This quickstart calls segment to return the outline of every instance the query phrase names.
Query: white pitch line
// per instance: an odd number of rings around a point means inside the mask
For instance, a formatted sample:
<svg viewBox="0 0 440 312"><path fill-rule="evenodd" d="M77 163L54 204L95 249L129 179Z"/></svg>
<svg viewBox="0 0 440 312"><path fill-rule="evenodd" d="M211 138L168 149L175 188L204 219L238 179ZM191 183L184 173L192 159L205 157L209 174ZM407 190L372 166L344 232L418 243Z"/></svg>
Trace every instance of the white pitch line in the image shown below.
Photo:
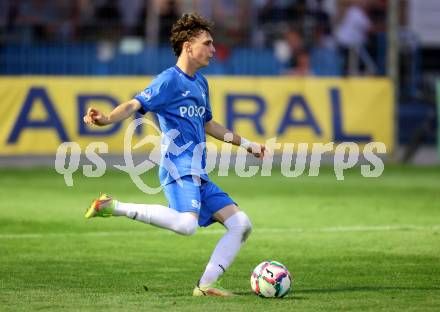
<svg viewBox="0 0 440 312"><path fill-rule="evenodd" d="M403 231L435 231L440 230L440 225L425 226L413 225L384 225L380 226L361 226L333 227L309 229L295 228L254 228L253 233L258 234L309 233L341 233L364 232L380 232ZM175 235L174 233L164 230L151 232L137 231L112 231L65 233L8 233L0 234L0 239L35 239L57 237L97 236L123 236L146 235ZM224 233L226 230L202 230L195 234L198 235L215 235Z"/></svg>

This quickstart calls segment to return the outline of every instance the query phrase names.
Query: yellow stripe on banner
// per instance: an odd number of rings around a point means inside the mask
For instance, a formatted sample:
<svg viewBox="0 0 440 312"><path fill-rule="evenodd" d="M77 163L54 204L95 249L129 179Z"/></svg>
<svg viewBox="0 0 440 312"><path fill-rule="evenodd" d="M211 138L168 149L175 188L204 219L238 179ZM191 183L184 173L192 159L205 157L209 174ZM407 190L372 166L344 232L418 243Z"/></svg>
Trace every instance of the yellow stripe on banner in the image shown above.
<svg viewBox="0 0 440 312"><path fill-rule="evenodd" d="M208 77L214 119L220 123L231 128L239 134L251 140L263 142L268 139L276 137L279 143L320 143L350 141L363 144L373 141L385 142L387 153L392 153L394 146L394 102L391 84L387 79L367 78L336 79L274 77ZM122 153L125 130L129 120L122 124L98 129L86 127L82 122L82 114L91 104L109 113L113 106L130 99L148 85L153 77L107 77L103 78L87 77L37 77L0 77L0 155L23 155L27 154L44 155L54 154L62 141L76 141L83 150L92 142L101 141L108 144L110 153ZM137 141L151 131L146 127L133 141Z"/></svg>

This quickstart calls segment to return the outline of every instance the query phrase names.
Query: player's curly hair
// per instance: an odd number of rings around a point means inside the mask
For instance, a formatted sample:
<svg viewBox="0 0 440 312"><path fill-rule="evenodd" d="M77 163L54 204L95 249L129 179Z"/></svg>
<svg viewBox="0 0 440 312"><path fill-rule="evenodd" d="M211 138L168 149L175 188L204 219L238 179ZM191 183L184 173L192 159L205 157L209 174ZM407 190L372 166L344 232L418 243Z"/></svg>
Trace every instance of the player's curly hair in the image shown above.
<svg viewBox="0 0 440 312"><path fill-rule="evenodd" d="M210 33L213 26L213 23L207 20L202 17L197 13L192 13L188 14L184 14L173 24L171 32L170 41L175 54L177 57L181 54L184 42L189 41L193 38L199 35L200 32L204 30Z"/></svg>

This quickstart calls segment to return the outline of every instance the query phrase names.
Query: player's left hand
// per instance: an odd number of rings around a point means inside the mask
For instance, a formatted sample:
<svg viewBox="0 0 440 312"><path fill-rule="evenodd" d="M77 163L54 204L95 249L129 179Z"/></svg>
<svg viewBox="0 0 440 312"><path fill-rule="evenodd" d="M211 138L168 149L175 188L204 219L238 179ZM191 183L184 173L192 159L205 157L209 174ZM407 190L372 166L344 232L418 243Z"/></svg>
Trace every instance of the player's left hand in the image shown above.
<svg viewBox="0 0 440 312"><path fill-rule="evenodd" d="M265 155L269 153L268 149L265 146L265 145L254 142L251 142L247 150L248 152L252 154L256 157L259 158L263 158L264 156Z"/></svg>

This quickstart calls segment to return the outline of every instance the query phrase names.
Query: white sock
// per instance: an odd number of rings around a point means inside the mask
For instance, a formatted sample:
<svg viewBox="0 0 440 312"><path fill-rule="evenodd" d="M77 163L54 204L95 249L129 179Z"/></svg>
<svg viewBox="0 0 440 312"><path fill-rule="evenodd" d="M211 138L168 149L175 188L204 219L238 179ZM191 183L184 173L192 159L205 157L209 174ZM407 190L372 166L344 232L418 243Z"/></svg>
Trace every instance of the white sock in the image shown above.
<svg viewBox="0 0 440 312"><path fill-rule="evenodd" d="M136 220L162 228L168 229L183 235L191 235L195 233L198 225L197 219L193 214L184 212L182 213L167 207L160 205L155 205L124 203L116 201L114 210L113 211L113 215L118 216L125 216L131 219Z"/></svg>
<svg viewBox="0 0 440 312"><path fill-rule="evenodd" d="M224 224L227 229L227 231L217 244L214 250L203 274L199 282L201 286L209 285L218 280L218 279L232 263L240 248L250 234L252 227L250 220L244 212L239 211L227 219Z"/></svg>

